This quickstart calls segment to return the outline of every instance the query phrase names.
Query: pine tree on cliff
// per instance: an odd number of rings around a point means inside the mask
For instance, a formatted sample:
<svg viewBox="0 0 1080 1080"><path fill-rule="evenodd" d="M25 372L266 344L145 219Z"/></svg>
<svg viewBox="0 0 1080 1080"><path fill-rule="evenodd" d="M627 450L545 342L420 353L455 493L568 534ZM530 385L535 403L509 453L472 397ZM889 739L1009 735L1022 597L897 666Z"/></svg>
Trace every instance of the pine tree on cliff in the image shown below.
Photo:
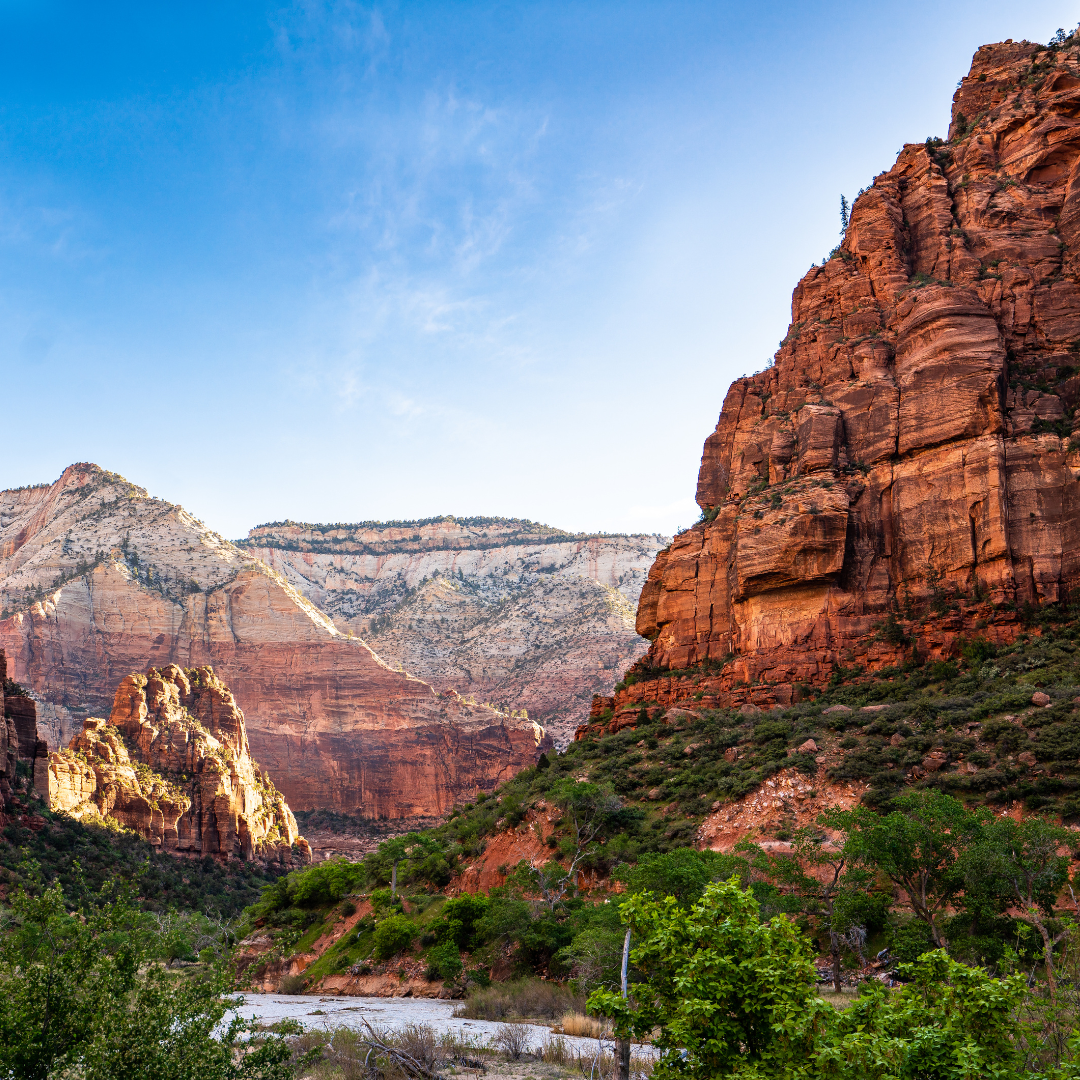
<svg viewBox="0 0 1080 1080"><path fill-rule="evenodd" d="M850 218L850 205L842 193L840 202L841 238L843 238L846 234Z"/></svg>

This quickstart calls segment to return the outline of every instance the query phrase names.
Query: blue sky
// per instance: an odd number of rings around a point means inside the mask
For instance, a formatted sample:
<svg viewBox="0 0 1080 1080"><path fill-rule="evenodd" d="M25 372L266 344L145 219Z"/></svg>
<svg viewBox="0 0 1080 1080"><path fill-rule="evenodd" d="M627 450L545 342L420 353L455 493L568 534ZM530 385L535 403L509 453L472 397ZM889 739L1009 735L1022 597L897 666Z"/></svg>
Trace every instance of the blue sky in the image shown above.
<svg viewBox="0 0 1080 1080"><path fill-rule="evenodd" d="M838 204L891 165L902 143L945 134L952 91L978 45L1007 38L1043 40L1080 19L1076 4L990 0L861 4L610 3L53 3L0 1L0 488L54 479L73 460L93 460L184 506L230 537L266 520L346 521L479 513L527 517L574 529L669 532L696 519L693 494L700 453L732 378L761 369L786 331L792 286L838 239Z"/></svg>

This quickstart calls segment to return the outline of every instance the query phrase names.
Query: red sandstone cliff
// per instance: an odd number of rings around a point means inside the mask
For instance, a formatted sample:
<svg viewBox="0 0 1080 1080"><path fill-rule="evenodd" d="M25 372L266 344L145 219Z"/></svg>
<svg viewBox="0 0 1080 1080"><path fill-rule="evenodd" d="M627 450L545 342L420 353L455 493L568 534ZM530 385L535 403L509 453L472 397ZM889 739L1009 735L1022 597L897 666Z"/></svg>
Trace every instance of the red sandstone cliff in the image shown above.
<svg viewBox="0 0 1080 1080"><path fill-rule="evenodd" d="M1009 637L1013 617L988 605L1057 602L1080 584L1080 446L1074 418L1080 387L1080 38L1058 48L1011 42L980 48L954 97L949 140L906 145L893 167L856 198L844 241L825 265L812 267L793 292L791 325L770 369L733 383L703 453L696 495L706 520L680 535L657 557L641 596L636 628L653 643L639 670L696 668L713 673L692 689L706 704L751 698L762 703L790 700L794 684L822 682L836 665L893 663L899 652L874 632L889 609L949 596L957 609L919 629L924 651L947 652L960 634ZM616 708L644 700L677 701L686 685L667 677L633 685L616 696Z"/></svg>
<svg viewBox="0 0 1080 1080"><path fill-rule="evenodd" d="M127 676L118 687L109 721L90 717L66 750L50 753L47 768L47 796L50 807L82 818L88 815L116 820L168 851L224 857L259 858L287 862L310 859L310 848L298 834L296 821L283 797L250 756L244 717L227 686L207 667L184 671L172 664L160 670Z"/></svg>
<svg viewBox="0 0 1080 1080"><path fill-rule="evenodd" d="M294 809L326 807L384 818L434 816L532 763L550 740L538 725L483 706L471 706L387 665L362 642L339 633L331 621L275 572L207 528L181 508L156 499L115 474L84 464L70 467L54 485L0 493L0 639L14 676L56 709L63 743L76 732L88 714L109 709L114 688L129 672L174 663L185 668L209 665L227 682L245 711L252 755L268 770Z"/></svg>

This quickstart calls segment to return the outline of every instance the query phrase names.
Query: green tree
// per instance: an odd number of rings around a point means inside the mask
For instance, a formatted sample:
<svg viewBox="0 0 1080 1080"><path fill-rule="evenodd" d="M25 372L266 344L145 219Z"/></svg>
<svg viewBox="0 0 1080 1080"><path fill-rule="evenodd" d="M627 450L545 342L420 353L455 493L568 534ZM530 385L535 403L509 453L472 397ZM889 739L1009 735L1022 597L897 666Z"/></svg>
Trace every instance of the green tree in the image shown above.
<svg viewBox="0 0 1080 1080"><path fill-rule="evenodd" d="M658 1080L684 1076L709 1080L749 1066L770 1064L777 1032L789 1017L814 1008L812 950L807 940L782 916L762 924L756 900L733 879L707 885L701 898L688 911L673 897L632 896L620 906L635 943L629 959L648 981L647 990L626 1000L614 990L600 989L589 996L589 1008L615 1019L616 1036L647 1035L657 1028L661 1029L655 1042L664 1052L653 1073Z"/></svg>
<svg viewBox="0 0 1080 1080"><path fill-rule="evenodd" d="M154 959L160 952L151 934L144 929L141 916L126 896L107 893L78 913L70 913L58 882L34 896L18 890L12 902L12 924L0 943L0 1076L39 1080L63 1074L93 1080L282 1080L290 1075L288 1047L277 1037L268 1038L248 1053L238 1053L252 1025L237 1021L221 1026L231 1004L227 999L229 982L222 973L203 980L177 980Z"/></svg>
<svg viewBox="0 0 1080 1080"><path fill-rule="evenodd" d="M1040 817L1032 817L1020 822L1006 817L993 819L982 828L980 838L962 857L965 886L973 896L989 896L997 901L999 909L1032 926L1039 934L1043 944L1044 964L1048 987L1052 996L1056 994L1054 949L1068 931L1068 927L1057 929L1053 926L1055 905L1062 891L1069 883L1069 857L1059 853L1062 847L1075 840L1075 834Z"/></svg>
<svg viewBox="0 0 1080 1080"><path fill-rule="evenodd" d="M745 879L749 869L746 859L709 850L699 851L689 848L679 848L662 854L647 853L640 856L636 865L620 867L613 876L625 884L629 893L649 892L659 896L674 896L684 907L689 907L700 898L709 883L728 879L734 873Z"/></svg>
<svg viewBox="0 0 1080 1080"><path fill-rule="evenodd" d="M560 950L557 957L560 963L571 969L573 980L579 993L587 994L601 986L616 990L620 984L621 964L625 932L617 906L612 903L593 905L586 905L575 915L575 934L571 943Z"/></svg>
<svg viewBox="0 0 1080 1080"><path fill-rule="evenodd" d="M380 920L374 932L374 954L377 960L387 960L408 948L414 935L414 928L408 917L402 914L395 914Z"/></svg>
<svg viewBox="0 0 1080 1080"><path fill-rule="evenodd" d="M965 879L958 861L965 849L977 841L988 816L986 811L969 811L956 799L938 792L917 792L895 800L896 810L882 816L864 805L845 811L837 809L826 812L820 819L823 824L846 834L842 852L848 861L882 872L904 893L916 917L927 923L935 946L944 948L948 946L938 919L946 908L961 895Z"/></svg>
<svg viewBox="0 0 1080 1080"><path fill-rule="evenodd" d="M844 1010L832 1010L819 1001L807 1014L787 1016L776 1041L774 1077L830 1080L1032 1080L1024 1070L1014 1013L1026 989L1023 975L997 980L982 970L957 963L940 949L899 970L909 984L892 992L875 982L863 983L858 1000ZM763 1070L754 1074L765 1080Z"/></svg>
<svg viewBox="0 0 1080 1080"><path fill-rule="evenodd" d="M599 839L618 826L624 814L622 803L616 795L606 786L564 778L551 789L550 796L563 813L563 822L570 830L562 846L566 865L552 859L542 865L536 860L520 860L508 877L507 883L511 891L540 897L552 914L568 896L577 894L577 874L582 863L597 852Z"/></svg>
<svg viewBox="0 0 1080 1080"><path fill-rule="evenodd" d="M487 912L490 904L489 898L483 894L463 893L458 897L447 900L442 909L439 921L432 925L431 930L440 942L453 941L459 950L469 950L473 947L477 925Z"/></svg>
<svg viewBox="0 0 1080 1080"><path fill-rule="evenodd" d="M835 848L821 832L804 828L794 835L792 855L772 856L768 862L768 873L777 884L796 898L800 910L810 918L818 932L827 937L835 991L839 993L842 986L842 960L844 949L852 943L851 934L866 930L858 923L860 900L872 890L874 876L872 871L851 861L842 850Z"/></svg>
<svg viewBox="0 0 1080 1080"><path fill-rule="evenodd" d="M811 944L782 916L762 924L756 900L733 881L708 885L702 898L688 911L673 898L631 897L621 906L637 942L630 959L645 972L649 982L626 1001L621 994L603 988L590 995L589 1008L614 1018L617 1036L661 1030L655 1042L664 1052L652 1071L655 1080L703 1080L731 1076L761 1080L1027 1080L1015 1014L1026 987L1022 974L1001 980L953 961L943 949L930 952L899 970L907 985L892 992L874 981L863 984L859 998L844 1010L835 1010L814 994Z"/></svg>

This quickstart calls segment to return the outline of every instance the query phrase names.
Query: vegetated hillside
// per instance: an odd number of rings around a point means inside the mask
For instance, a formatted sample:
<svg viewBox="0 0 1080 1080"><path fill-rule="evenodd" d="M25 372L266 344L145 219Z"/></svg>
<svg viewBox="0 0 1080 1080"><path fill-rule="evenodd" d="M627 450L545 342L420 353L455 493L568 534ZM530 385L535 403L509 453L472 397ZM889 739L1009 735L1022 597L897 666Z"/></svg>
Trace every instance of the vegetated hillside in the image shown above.
<svg viewBox="0 0 1080 1080"><path fill-rule="evenodd" d="M733 382L703 449L696 494L703 519L659 555L641 595L637 628L652 641L647 666L680 669L732 657L697 690L720 704L750 700L762 705L793 702L796 685L826 683L835 664L886 668L900 662L901 650L874 630L886 613L940 597L966 599L953 618L918 627L920 653L948 660L961 637L1006 640L1017 630L1010 605L1054 603L1080 585L1080 414L1080 185L1080 43L1075 36L1052 46L1010 41L980 48L954 96L949 136L912 143L854 199L841 243L795 285L790 327L767 370ZM616 708L633 705L651 688L628 687L617 695ZM991 625L980 629L982 598L992 599Z"/></svg>
<svg viewBox="0 0 1080 1080"><path fill-rule="evenodd" d="M284 866L235 860L223 862L210 857L182 858L161 851L135 833L107 823L84 823L49 809L28 791L9 808L0 838L0 880L5 897L20 884L59 881L71 903L86 903L109 882L126 882L134 888L140 906L149 911L195 912L231 920L258 898L262 889L285 874Z"/></svg>
<svg viewBox="0 0 1080 1080"><path fill-rule="evenodd" d="M455 518L448 516L412 522L311 525L288 522L260 526L239 544L281 573L295 588L333 617L337 629L363 637L384 658L444 689L452 689L510 710L526 710L564 746L585 717L593 693L608 694L620 674L647 646L634 630L635 607L649 564L667 539L661 536L571 533L533 522L498 518Z"/></svg>
<svg viewBox="0 0 1080 1080"><path fill-rule="evenodd" d="M107 715L117 684L129 674L174 663L182 668L210 667L229 684L245 714L252 754L294 808L330 808L373 817L402 818L443 813L454 802L537 760L546 736L536 723L481 705L470 705L384 663L364 642L338 632L330 619L274 570L216 534L178 506L148 496L145 490L90 463L71 465L52 486L0 492L0 646L7 654L9 673L35 695L51 750L66 745L88 715Z"/></svg>
<svg viewBox="0 0 1080 1080"><path fill-rule="evenodd" d="M569 747L473 802L455 809L447 823L404 839L409 855L398 867L398 882L409 896L490 894L492 907L474 934L464 933L465 964L501 972L565 974L587 967L588 935L615 934L614 905L603 904L618 880L646 881L661 857L680 860L687 849L720 848L705 878L740 870L769 909L789 910L791 898L739 844L748 841L773 856L789 852L801 828L821 836L818 813L863 802L885 813L901 795L924 790L950 794L968 805L1024 816L1037 811L1072 822L1080 819L1080 611L1053 605L1029 616L1016 641L999 648L980 638L967 641L958 660L922 663L909 653L905 665L869 674L837 668L828 687L808 690L806 699L785 708L670 709L642 706L636 716L596 721ZM328 864L316 869L324 879L295 874L249 913L249 924L262 920L249 962L257 973L262 952L274 957L271 980L308 962L280 965L322 938L336 947L307 977L307 985L376 993L371 982L410 964L416 993L424 992L419 970L439 965L429 957L444 940L415 916L398 960L373 961L373 942L329 933L344 916L333 907L348 895L386 886L398 840L389 842L360 864ZM924 931L890 895L861 918L870 925L871 945L905 957L928 944ZM1000 958L1016 928L1010 919L973 924L970 913L958 912L950 925L956 953L972 948ZM563 879L575 859L577 890ZM587 837L586 820L599 822L594 838ZM583 798L597 802L592 810L574 804ZM688 691L700 674L687 673Z"/></svg>

